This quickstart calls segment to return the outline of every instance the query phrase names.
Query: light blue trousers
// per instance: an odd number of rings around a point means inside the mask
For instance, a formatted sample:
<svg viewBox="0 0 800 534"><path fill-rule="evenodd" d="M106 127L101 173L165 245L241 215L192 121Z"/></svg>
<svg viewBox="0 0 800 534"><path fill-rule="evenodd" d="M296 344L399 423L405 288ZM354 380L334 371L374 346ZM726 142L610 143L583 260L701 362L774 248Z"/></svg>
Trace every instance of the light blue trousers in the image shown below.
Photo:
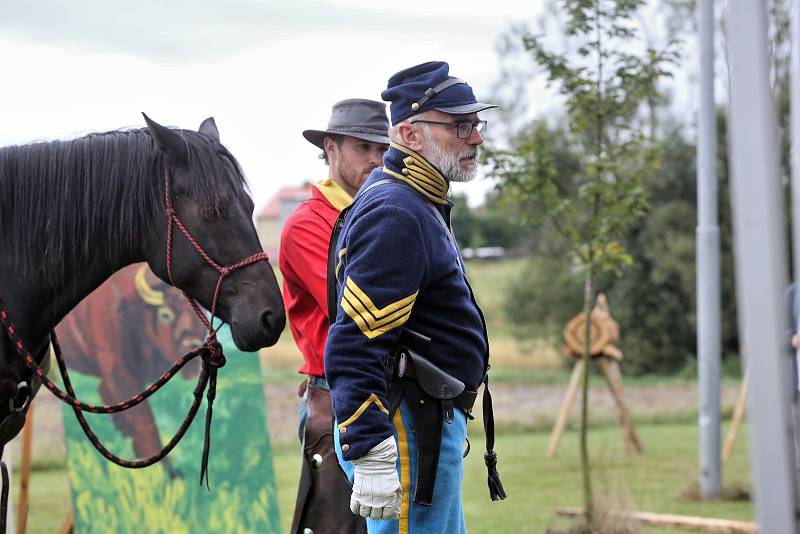
<svg viewBox="0 0 800 534"><path fill-rule="evenodd" d="M463 454L466 438L466 415L456 408L453 423L443 423L442 441L432 501L432 506L422 506L413 502L416 480L417 465L416 458L416 437L411 412L404 399L393 420L399 456L397 466L403 493L400 519L388 521L367 519L368 534L466 534L466 528L462 504ZM352 484L354 469L353 464L343 460L340 448L338 426L334 433L336 451L339 462Z"/></svg>

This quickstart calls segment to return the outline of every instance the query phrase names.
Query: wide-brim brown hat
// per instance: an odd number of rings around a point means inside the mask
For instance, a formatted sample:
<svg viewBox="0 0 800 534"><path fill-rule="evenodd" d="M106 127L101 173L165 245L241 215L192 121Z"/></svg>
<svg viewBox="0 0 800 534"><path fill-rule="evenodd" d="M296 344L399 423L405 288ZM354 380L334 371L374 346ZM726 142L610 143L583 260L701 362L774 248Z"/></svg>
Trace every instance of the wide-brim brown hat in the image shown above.
<svg viewBox="0 0 800 534"><path fill-rule="evenodd" d="M339 135L348 136L371 142L383 144L389 144L388 132L389 122L386 113L386 107L384 103L366 99L355 98L339 101L332 106L332 113L326 130L307 130L303 131L304 138L319 148L324 149L323 144L324 138Z"/></svg>

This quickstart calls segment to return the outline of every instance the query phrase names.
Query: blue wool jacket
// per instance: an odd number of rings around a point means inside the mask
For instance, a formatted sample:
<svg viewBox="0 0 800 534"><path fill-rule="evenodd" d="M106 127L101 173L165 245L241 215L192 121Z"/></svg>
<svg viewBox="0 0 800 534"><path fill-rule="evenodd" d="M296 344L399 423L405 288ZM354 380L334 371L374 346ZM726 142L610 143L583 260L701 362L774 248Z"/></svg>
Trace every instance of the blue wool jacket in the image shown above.
<svg viewBox="0 0 800 534"><path fill-rule="evenodd" d="M394 432L389 419L385 359L395 348L405 327L432 338L425 355L438 367L463 381L468 389L477 389L486 373L488 361L488 345L485 322L463 271L457 249L432 207L438 210L448 225L452 205L447 199L448 183L437 170L418 155L404 147L393 144L384 156L384 168L373 171L346 217L337 246L336 282L338 303L335 323L330 328L325 350L325 370L330 387L345 461L359 458ZM388 178L390 182L370 188L371 184Z"/></svg>

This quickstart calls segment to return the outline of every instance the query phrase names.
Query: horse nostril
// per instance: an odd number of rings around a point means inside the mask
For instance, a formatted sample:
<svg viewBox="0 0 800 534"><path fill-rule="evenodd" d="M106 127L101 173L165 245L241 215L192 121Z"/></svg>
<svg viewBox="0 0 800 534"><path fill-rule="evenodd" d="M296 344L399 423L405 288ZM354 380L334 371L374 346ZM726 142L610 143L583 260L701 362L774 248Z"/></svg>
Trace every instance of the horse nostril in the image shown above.
<svg viewBox="0 0 800 534"><path fill-rule="evenodd" d="M271 332L273 331L275 327L274 323L273 312L270 310L265 310L261 315L261 324L266 331Z"/></svg>
<svg viewBox="0 0 800 534"><path fill-rule="evenodd" d="M264 333L272 340L271 344L278 339L285 326L285 314L282 307L277 309L270 308L264 311L263 311L260 317L260 322Z"/></svg>

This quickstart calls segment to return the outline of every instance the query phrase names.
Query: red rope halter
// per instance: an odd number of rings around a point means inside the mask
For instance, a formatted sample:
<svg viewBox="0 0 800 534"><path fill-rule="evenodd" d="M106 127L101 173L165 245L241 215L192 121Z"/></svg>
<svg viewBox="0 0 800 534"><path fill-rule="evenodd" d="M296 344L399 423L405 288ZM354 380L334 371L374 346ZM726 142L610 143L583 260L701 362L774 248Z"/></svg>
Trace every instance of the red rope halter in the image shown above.
<svg viewBox="0 0 800 534"><path fill-rule="evenodd" d="M196 301L187 294L183 292L196 314L209 331L209 338L214 338L219 328L214 329L212 324L220 291L224 280L228 275L237 270L262 260L268 261L268 255L263 251L252 255L230 266L223 267L214 261L191 234L179 218L173 206L169 185L169 173L165 171L165 209L168 219L167 227L166 264L170 284L175 286L172 271L172 258L173 224L177 226L189 242L206 263L216 270L219 274L212 300L210 312L210 321L202 312Z"/></svg>

